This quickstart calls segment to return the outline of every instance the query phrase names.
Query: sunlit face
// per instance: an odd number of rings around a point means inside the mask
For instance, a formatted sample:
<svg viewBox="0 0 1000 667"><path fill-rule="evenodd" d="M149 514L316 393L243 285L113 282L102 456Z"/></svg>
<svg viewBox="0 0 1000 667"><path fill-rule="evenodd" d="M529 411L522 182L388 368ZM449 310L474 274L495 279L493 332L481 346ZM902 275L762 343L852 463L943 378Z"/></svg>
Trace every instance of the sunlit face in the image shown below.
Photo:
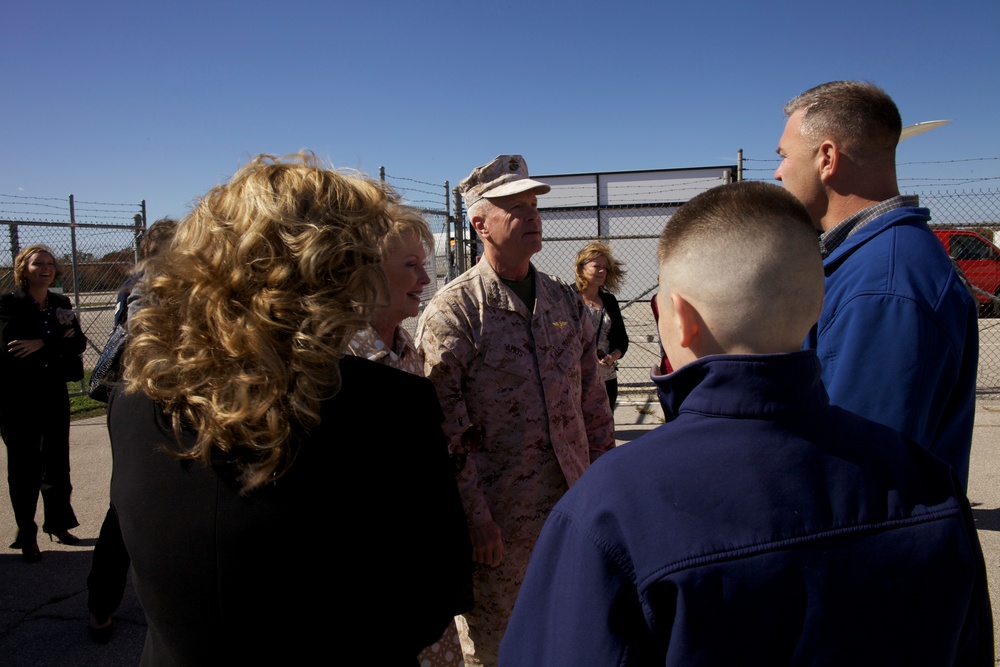
<svg viewBox="0 0 1000 667"><path fill-rule="evenodd" d="M383 260L383 267L388 285L389 305L376 311L376 318L396 326L408 317L418 316L423 288L430 283L430 279L424 267L427 252L419 236L414 233L406 234L392 242Z"/></svg>
<svg viewBox="0 0 1000 667"><path fill-rule="evenodd" d="M45 251L41 251L29 256L24 273L29 289L45 288L46 289L51 286L55 279L56 275L56 265L55 260L51 254Z"/></svg>
<svg viewBox="0 0 1000 667"><path fill-rule="evenodd" d="M587 262L582 266L581 273L589 286L594 286L599 287L603 286L607 276L608 260L604 255L600 255L595 258Z"/></svg>
<svg viewBox="0 0 1000 667"><path fill-rule="evenodd" d="M517 264L528 261L532 255L540 251L542 244L542 230L541 217L537 207L537 197L534 190L488 200L493 205L488 207L482 223L483 230L481 234L485 243L504 263Z"/></svg>
<svg viewBox="0 0 1000 667"><path fill-rule="evenodd" d="M788 118L776 152L783 158L773 177L777 180L806 207L818 228L826 208L826 193L821 179L817 160L818 148L813 141L801 135L800 130L803 112L799 110Z"/></svg>

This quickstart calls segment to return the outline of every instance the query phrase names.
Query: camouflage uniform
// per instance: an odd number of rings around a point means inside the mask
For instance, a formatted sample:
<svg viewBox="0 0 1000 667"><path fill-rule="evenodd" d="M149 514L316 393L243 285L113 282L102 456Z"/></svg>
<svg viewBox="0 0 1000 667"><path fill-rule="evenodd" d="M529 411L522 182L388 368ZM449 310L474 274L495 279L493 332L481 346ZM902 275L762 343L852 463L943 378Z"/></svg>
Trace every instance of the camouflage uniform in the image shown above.
<svg viewBox="0 0 1000 667"><path fill-rule="evenodd" d="M613 420L600 378L594 345L594 331L583 304L573 289L557 278L534 271L536 298L533 315L484 260L442 289L426 308L417 330L417 343L424 355L426 375L435 385L446 418L443 426L453 452L459 447L462 432L472 424L481 426L485 434L480 449L469 455L458 481L470 528L494 520L501 530L505 555L499 568L477 566L474 577L476 608L466 616L476 648L476 657L487 664L495 662L499 643L519 588L532 547L550 510L568 487L577 481L593 459L614 446Z"/></svg>

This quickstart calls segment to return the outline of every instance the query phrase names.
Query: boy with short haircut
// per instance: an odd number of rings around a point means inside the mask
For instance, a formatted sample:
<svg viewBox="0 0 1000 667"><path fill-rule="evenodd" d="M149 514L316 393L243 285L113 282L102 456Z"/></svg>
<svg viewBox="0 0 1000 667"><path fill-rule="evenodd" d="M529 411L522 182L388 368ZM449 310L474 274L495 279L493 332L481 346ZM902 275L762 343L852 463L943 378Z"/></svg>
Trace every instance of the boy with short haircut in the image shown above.
<svg viewBox="0 0 1000 667"><path fill-rule="evenodd" d="M537 543L501 649L500 665L664 665L775 664L910 665L993 664L992 620L983 558L966 496L948 467L898 433L829 404L815 351L799 349L823 306L823 270L814 228L804 207L783 189L758 182L717 187L691 200L669 220L659 242L659 334L675 373L654 377L668 423L599 459L553 510Z"/></svg>

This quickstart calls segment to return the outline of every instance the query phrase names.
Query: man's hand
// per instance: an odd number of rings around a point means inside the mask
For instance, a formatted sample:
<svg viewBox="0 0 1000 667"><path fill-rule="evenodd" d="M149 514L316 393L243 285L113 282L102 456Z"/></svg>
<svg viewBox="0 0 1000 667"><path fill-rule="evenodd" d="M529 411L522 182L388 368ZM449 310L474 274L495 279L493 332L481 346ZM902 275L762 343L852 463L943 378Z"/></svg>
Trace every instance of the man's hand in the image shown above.
<svg viewBox="0 0 1000 667"><path fill-rule="evenodd" d="M472 561L482 564L492 567L498 567L503 557L503 548L501 532L497 524L491 520L487 523L475 527L470 530L470 534L472 545Z"/></svg>
<svg viewBox="0 0 1000 667"><path fill-rule="evenodd" d="M25 357L41 349L44 345L43 339L28 339L26 340L13 340L8 345L8 351L16 357L21 358Z"/></svg>

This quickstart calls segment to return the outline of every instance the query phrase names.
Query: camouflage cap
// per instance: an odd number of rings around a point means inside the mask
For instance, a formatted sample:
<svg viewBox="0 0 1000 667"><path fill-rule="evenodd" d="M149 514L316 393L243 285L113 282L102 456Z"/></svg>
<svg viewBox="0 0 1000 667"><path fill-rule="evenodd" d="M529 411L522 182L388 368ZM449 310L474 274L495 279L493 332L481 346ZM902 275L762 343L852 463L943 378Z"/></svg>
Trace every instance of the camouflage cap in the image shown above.
<svg viewBox="0 0 1000 667"><path fill-rule="evenodd" d="M526 163L521 155L500 155L487 164L474 169L470 175L460 183L460 189L465 199L465 205L467 209L483 198L498 198L535 189L539 195L548 193L552 187L541 182L530 179Z"/></svg>

